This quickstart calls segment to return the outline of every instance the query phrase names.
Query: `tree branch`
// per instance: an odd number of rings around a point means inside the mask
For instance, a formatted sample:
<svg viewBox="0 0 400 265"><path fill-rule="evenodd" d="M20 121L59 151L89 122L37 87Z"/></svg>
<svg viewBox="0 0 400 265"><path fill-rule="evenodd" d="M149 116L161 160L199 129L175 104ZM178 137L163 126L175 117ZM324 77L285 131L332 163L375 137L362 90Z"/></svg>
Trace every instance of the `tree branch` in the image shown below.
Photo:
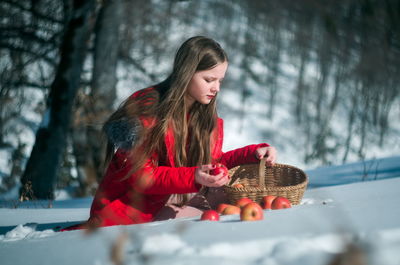
<svg viewBox="0 0 400 265"><path fill-rule="evenodd" d="M2 0L3 3L6 3L15 8L17 8L23 11L25 11L31 13L37 18L41 19L46 20L53 23L64 25L64 22L61 20L56 19L40 13L34 10L35 9L28 8L24 6L19 2L18 1L6 0Z"/></svg>
<svg viewBox="0 0 400 265"><path fill-rule="evenodd" d="M42 59L51 65L55 67L57 65L57 61L55 59L48 56L47 57L47 52L43 53L39 53L27 48L23 47L14 46L14 45L8 43L4 43L0 41L0 49L2 48L17 52L24 53L31 55L32 55L36 58L34 59Z"/></svg>
<svg viewBox="0 0 400 265"><path fill-rule="evenodd" d="M122 53L120 53L119 56L125 63L132 65L144 74L150 78L152 82L156 82L157 80L157 79L156 75L149 73L146 69L142 67L139 63L129 56L126 55Z"/></svg>
<svg viewBox="0 0 400 265"><path fill-rule="evenodd" d="M6 27L0 27L0 37L2 40L6 39L10 39L17 38L28 41L34 41L42 45L51 45L55 48L59 46L59 45L56 41L56 37L60 35L56 33L48 39L45 39L40 37L36 34L32 32L26 31L25 28L21 27L12 27L8 26Z"/></svg>

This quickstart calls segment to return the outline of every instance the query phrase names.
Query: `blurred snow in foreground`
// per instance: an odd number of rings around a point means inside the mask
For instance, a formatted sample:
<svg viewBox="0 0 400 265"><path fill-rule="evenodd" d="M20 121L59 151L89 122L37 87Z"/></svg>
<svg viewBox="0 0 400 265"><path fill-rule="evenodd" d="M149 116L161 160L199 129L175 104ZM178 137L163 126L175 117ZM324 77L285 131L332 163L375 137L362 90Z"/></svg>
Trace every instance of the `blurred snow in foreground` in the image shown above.
<svg viewBox="0 0 400 265"><path fill-rule="evenodd" d="M380 161L373 178L361 177L365 163L351 164L340 167L321 168L308 172L310 176L310 188L306 190L301 204L285 210L264 210L264 220L255 222L241 222L238 215L222 216L219 222L199 221L198 217L186 218L136 225L101 228L90 234L81 231L53 232L61 227L88 219L91 198L49 202L29 202L16 205L16 210L4 203L0 210L0 253L2 265L35 264L45 265L90 264L114 264L122 260L124 264L214 264L319 265L332 264L333 259L342 259L353 265L355 259L361 264L394 265L400 264L400 198L400 171L397 156L384 161Z"/></svg>

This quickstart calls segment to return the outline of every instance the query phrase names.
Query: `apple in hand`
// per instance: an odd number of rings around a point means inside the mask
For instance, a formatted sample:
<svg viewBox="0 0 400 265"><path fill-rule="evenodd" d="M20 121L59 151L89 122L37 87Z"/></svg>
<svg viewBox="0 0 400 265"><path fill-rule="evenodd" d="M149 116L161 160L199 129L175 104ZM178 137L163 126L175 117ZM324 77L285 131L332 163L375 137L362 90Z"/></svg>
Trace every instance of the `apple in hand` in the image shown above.
<svg viewBox="0 0 400 265"><path fill-rule="evenodd" d="M224 176L228 175L228 170L226 166L220 163L218 163L216 164L214 169L210 170L210 174L213 175L217 175L221 173L222 172Z"/></svg>
<svg viewBox="0 0 400 265"><path fill-rule="evenodd" d="M219 204L216 211L220 214L222 214L222 213L227 206L229 206L229 204L222 203L220 204Z"/></svg>
<svg viewBox="0 0 400 265"><path fill-rule="evenodd" d="M253 202L248 204L241 209L240 218L243 221L253 221L262 220L264 215L263 212L263 210L259 204L255 202Z"/></svg>
<svg viewBox="0 0 400 265"><path fill-rule="evenodd" d="M291 203L287 198L278 196L273 201L271 205L271 209L275 210L276 209L280 209L291 208Z"/></svg>
<svg viewBox="0 0 400 265"><path fill-rule="evenodd" d="M248 204L253 202L252 200L246 197L242 198L241 198L238 200L237 201L235 205L236 206L240 208L242 208Z"/></svg>
<svg viewBox="0 0 400 265"><path fill-rule="evenodd" d="M219 215L217 211L213 210L206 210L206 212L205 210L201 216L201 220L218 221L219 221Z"/></svg>
<svg viewBox="0 0 400 265"><path fill-rule="evenodd" d="M265 209L271 209L271 207L273 200L278 196L271 195L267 195L262 198L262 208Z"/></svg>
<svg viewBox="0 0 400 265"><path fill-rule="evenodd" d="M229 205L223 210L222 215L226 215L239 214L241 213L241 209L238 207L233 205Z"/></svg>

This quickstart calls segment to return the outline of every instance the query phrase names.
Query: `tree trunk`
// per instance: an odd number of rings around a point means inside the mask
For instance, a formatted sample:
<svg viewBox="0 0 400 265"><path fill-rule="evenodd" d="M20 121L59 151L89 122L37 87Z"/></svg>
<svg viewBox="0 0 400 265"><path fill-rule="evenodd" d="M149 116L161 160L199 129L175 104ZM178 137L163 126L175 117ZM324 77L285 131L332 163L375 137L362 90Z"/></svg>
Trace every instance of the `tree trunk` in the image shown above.
<svg viewBox="0 0 400 265"><path fill-rule="evenodd" d="M72 15L68 23L65 33L60 52L60 62L52 85L47 104L48 108L45 114L41 125L36 134L36 139L30 157L28 161L23 175L21 179L22 187L20 191L21 199L53 199L57 173L60 165L62 155L66 145L67 136L71 118L71 112L76 93L80 84L81 74L84 60L87 49L89 36L92 29L91 20L94 16L95 0L85 1L74 0Z"/></svg>
<svg viewBox="0 0 400 265"><path fill-rule="evenodd" d="M302 50L300 54L301 55L300 60L300 64L297 81L296 85L295 98L295 108L294 113L296 118L296 122L299 124L303 122L304 115L306 110L304 105L304 101L307 96L307 90L306 86L304 79L305 78L306 66L308 58L307 51L303 50Z"/></svg>
<svg viewBox="0 0 400 265"><path fill-rule="evenodd" d="M274 49L272 50L270 58L271 59L270 64L270 68L268 80L267 84L269 87L270 97L269 95L268 113L267 115L270 120L273 120L274 116L274 110L276 103L276 98L278 91L279 87L278 80L280 74L280 70L281 52L282 46L281 42L282 42L280 34L278 29L274 29L272 32L273 44Z"/></svg>
<svg viewBox="0 0 400 265"><path fill-rule="evenodd" d="M91 93L88 100L89 106L84 112L85 119L81 123L77 122L73 134L73 143L82 195L90 195L95 189L98 181L104 173L103 165L105 150L105 141L100 140L102 137L101 126L113 111L113 107L116 97L116 85L117 81L116 72L118 58L119 36L119 28L122 21L122 6L123 2L120 0L105 0L103 4L96 22L95 31L94 58L91 88Z"/></svg>
<svg viewBox="0 0 400 265"><path fill-rule="evenodd" d="M344 155L342 161L342 163L346 163L348 155L351 149L351 143L352 137L354 133L353 131L354 123L356 118L356 114L358 106L358 87L357 89L358 84L356 84L354 88L354 91L351 100L350 108L351 108L348 119L348 123L347 136L345 144L345 150Z"/></svg>
<svg viewBox="0 0 400 265"><path fill-rule="evenodd" d="M103 124L113 111L113 105L116 99L116 90L117 78L116 73L119 50L119 30L122 20L122 10L123 0L109 0L105 2L100 14L100 19L96 26L96 35L94 61L92 84L91 102L93 103L91 116L97 124ZM105 141L97 141L101 136L101 126L95 127L88 127L87 133L92 156L98 179L103 175L103 165L105 150Z"/></svg>

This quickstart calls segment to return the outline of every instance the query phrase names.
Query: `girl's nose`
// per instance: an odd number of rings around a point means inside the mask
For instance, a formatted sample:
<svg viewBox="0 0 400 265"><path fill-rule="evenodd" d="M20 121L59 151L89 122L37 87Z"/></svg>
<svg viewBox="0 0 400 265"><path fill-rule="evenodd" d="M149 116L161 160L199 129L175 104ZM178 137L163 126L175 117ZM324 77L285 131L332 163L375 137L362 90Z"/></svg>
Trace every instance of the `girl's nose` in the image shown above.
<svg viewBox="0 0 400 265"><path fill-rule="evenodd" d="M218 93L220 90L220 83L218 82L212 87L211 91L215 93Z"/></svg>

